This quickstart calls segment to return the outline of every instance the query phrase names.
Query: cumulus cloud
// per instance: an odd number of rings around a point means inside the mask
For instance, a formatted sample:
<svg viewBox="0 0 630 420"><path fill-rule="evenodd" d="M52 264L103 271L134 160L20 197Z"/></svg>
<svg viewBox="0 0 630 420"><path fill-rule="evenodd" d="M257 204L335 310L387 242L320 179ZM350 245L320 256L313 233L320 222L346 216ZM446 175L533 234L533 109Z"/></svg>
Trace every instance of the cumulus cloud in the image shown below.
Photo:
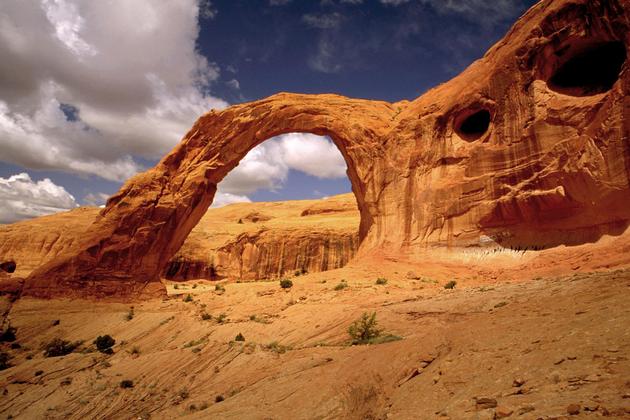
<svg viewBox="0 0 630 420"><path fill-rule="evenodd" d="M253 149L244 157L236 168L229 173L219 186L220 191L227 193L245 196L259 189L274 190L280 189L286 180L291 169L324 179L342 178L346 176L346 163L340 152L330 139L324 137L303 133L291 133L268 140Z"/></svg>
<svg viewBox="0 0 630 420"><path fill-rule="evenodd" d="M22 173L6 178L0 178L0 223L10 223L25 219L54 213L71 209L78 206L74 197L70 194L62 187L55 184L48 178L35 182L31 178L27 173Z"/></svg>
<svg viewBox="0 0 630 420"><path fill-rule="evenodd" d="M211 206L212 208L216 208L225 206L230 204L244 202L252 202L247 196L228 193L223 192L219 190L215 195L213 202Z"/></svg>
<svg viewBox="0 0 630 420"><path fill-rule="evenodd" d="M105 204L109 197L109 195L104 193L96 192L94 193L90 193L86 195L83 199L86 205L93 206L102 206Z"/></svg>
<svg viewBox="0 0 630 420"><path fill-rule="evenodd" d="M175 145L199 115L213 108L224 108L226 103L208 93L211 85L219 76L219 68L199 54L195 46L199 30L198 17L212 18L217 12L208 1L186 0L161 1L139 0L131 2L124 0L86 2L77 0L44 0L38 1L6 0L0 4L0 143L3 161L35 169L56 169L99 176L111 180L122 181L143 168L132 156L153 159L161 156ZM60 109L70 105L77 110L75 118L69 118Z"/></svg>

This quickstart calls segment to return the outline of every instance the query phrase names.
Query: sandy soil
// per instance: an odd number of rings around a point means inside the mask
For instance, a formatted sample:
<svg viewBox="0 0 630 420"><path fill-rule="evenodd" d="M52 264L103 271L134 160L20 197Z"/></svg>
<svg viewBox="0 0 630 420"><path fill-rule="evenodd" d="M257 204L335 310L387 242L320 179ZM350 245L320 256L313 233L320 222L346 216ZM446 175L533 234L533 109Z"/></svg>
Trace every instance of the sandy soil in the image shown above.
<svg viewBox="0 0 630 420"><path fill-rule="evenodd" d="M17 300L8 314L21 348L11 349L11 343L1 344L15 366L0 372L0 411L3 417L24 418L223 418L246 419L409 418L489 419L504 416L519 418L628 418L630 414L630 306L630 272L624 247L630 240L626 235L579 247L563 248L535 253L437 254L421 263L381 255L352 263L342 269L294 277L292 289L281 289L278 281L252 282L221 282L226 291L216 290L216 283L202 280L168 284L169 298L133 304L133 319L127 320L131 305L112 302ZM383 331L403 339L381 344L349 346L348 326L364 312L374 312ZM44 357L41 346L55 338L85 341L74 353L60 357ZM116 340L112 356L95 351L92 342L98 335L111 334ZM455 289L444 289L445 282L456 278ZM133 380L133 388L120 388L122 380ZM379 277L387 278L387 285L374 284ZM343 279L348 287L334 290ZM240 332L244 342L233 341ZM203 320L204 312L213 319Z"/></svg>

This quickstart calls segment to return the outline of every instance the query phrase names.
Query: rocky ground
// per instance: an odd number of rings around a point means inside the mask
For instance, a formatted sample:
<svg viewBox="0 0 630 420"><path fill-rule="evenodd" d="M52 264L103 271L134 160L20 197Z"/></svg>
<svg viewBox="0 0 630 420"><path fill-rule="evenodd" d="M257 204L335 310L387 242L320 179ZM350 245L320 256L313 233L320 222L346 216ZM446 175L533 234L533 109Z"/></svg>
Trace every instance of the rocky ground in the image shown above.
<svg viewBox="0 0 630 420"><path fill-rule="evenodd" d="M424 274L418 263L382 258L351 264L342 269L293 277L291 288L281 289L279 281L235 282L192 281L168 284L169 298L132 304L62 300L46 301L24 298L14 303L8 317L16 330L16 341L3 343L1 350L9 354L11 367L0 372L0 411L5 418L232 418L237 419L355 418L486 419L507 417L533 419L630 417L630 307L630 270L610 268L594 272L575 270L575 274L532 278L535 269L520 270L521 279L513 279L516 269L500 275L460 275L453 290L444 287L454 276ZM380 344L351 345L347 327L365 312L375 312L382 335L394 340ZM73 353L58 357L45 357L41 348L55 338L83 342ZM107 334L116 339L112 354L99 353L92 343L97 336ZM386 278L386 284L376 284L377 278ZM240 333L245 341L234 341Z"/></svg>

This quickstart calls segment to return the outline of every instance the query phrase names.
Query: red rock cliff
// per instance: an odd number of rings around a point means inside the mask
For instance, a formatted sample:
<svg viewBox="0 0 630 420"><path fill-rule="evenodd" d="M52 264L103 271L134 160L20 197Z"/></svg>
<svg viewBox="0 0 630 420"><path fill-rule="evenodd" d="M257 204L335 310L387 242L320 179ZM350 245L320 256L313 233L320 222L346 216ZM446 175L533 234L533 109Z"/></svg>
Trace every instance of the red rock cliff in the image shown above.
<svg viewBox="0 0 630 420"><path fill-rule="evenodd" d="M627 56L630 39L630 2L626 0L545 0L531 8L495 46L460 75L410 102L390 103L346 98L334 95L306 95L283 93L201 116L179 145L154 168L131 179L108 203L82 239L57 258L37 270L26 280L25 293L40 296L56 294L135 294L155 281L211 203L218 184L249 150L270 137L289 132L307 132L330 136L348 163L348 174L361 216L359 254L378 247L411 254L427 247L502 246L533 249L595 240L604 233L617 233L626 228L630 219L629 193L630 165L630 79Z"/></svg>

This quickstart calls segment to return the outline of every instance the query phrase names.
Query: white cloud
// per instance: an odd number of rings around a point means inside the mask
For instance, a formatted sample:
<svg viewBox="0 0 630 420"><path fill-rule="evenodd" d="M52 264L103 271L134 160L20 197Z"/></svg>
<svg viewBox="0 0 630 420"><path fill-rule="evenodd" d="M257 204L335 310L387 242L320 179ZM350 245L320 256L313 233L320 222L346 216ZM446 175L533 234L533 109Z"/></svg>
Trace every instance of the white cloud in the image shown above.
<svg viewBox="0 0 630 420"><path fill-rule="evenodd" d="M211 208L215 208L222 207L230 204L244 202L252 202L247 196L234 194L226 193L219 191L216 192Z"/></svg>
<svg viewBox="0 0 630 420"><path fill-rule="evenodd" d="M10 223L25 219L54 213L71 209L78 206L73 196L67 192L64 188L55 184L49 178L35 182L30 177L27 173L21 173L7 178L0 178L0 223Z"/></svg>
<svg viewBox="0 0 630 420"><path fill-rule="evenodd" d="M104 193L97 192L95 193L90 193L86 195L83 199L86 205L93 206L102 206L105 204L109 197L109 195Z"/></svg>
<svg viewBox="0 0 630 420"><path fill-rule="evenodd" d="M338 148L328 139L310 134L292 133L280 137L279 141L281 144L284 160L289 168L300 171L319 178L331 179L338 178L342 178L346 176L346 163Z"/></svg>
<svg viewBox="0 0 630 420"><path fill-rule="evenodd" d="M316 177L330 179L346 177L346 162L337 147L327 138L305 133L291 133L267 140L250 151L219 185L219 189L223 192L240 195L246 195L260 189L273 190L280 189L287 178L290 169L300 171Z"/></svg>
<svg viewBox="0 0 630 420"><path fill-rule="evenodd" d="M194 0L137 1L117 0L108 1L48 0L33 1L5 0L0 3L0 135L1 160L23 166L38 169L56 169L100 176L106 179L122 181L143 168L131 156L153 159L160 157L176 144L200 115L212 108L220 109L227 105L224 101L208 94L209 87L219 76L218 67L201 56L196 49L199 15L211 19L216 13L211 2ZM60 104L69 104L77 108L80 121L68 120L59 109Z"/></svg>

